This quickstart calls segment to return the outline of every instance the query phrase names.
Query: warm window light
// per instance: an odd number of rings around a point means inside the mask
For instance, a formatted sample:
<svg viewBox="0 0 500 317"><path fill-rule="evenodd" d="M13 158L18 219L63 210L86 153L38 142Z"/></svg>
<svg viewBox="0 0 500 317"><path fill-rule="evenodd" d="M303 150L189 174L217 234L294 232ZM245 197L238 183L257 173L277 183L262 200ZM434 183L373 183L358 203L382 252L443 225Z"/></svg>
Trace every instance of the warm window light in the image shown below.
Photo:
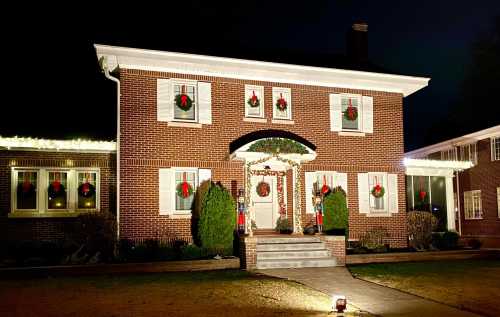
<svg viewBox="0 0 500 317"><path fill-rule="evenodd" d="M343 313L346 308L347 304L346 297L343 295L333 295L332 305L332 309L336 311L338 313Z"/></svg>
<svg viewBox="0 0 500 317"><path fill-rule="evenodd" d="M59 202L57 202L56 205L56 207L60 207L63 205Z"/></svg>
<svg viewBox="0 0 500 317"><path fill-rule="evenodd" d="M90 202L86 202L85 205L86 207L90 207L91 205L91 203Z"/></svg>
<svg viewBox="0 0 500 317"><path fill-rule="evenodd" d="M25 137L19 137L0 137L0 146L9 149L28 149L53 150L94 151L116 151L116 142L100 141L94 141L78 139L74 140L57 140L41 139Z"/></svg>

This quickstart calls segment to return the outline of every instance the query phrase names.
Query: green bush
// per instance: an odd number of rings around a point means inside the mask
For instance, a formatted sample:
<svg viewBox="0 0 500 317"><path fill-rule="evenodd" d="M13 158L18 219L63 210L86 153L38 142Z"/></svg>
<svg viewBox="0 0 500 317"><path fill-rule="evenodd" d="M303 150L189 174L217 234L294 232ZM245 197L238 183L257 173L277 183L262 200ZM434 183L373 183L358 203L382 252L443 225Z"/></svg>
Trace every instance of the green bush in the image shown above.
<svg viewBox="0 0 500 317"><path fill-rule="evenodd" d="M291 224L288 218L283 217L279 217L277 220L275 230L279 232L290 232L291 234L292 230L293 232Z"/></svg>
<svg viewBox="0 0 500 317"><path fill-rule="evenodd" d="M198 225L198 236L201 243L201 247L206 249L214 253L219 253L225 250L232 249L233 245L234 233L236 221L236 207L235 202L229 191L219 184L212 183L202 200L202 204L201 213Z"/></svg>
<svg viewBox="0 0 500 317"><path fill-rule="evenodd" d="M457 249L458 245L459 236L457 232L451 231L446 231L442 236L438 248L444 250L448 250Z"/></svg>
<svg viewBox="0 0 500 317"><path fill-rule="evenodd" d="M409 244L411 248L418 249L428 249L431 244L433 240L432 232L437 228L438 223L438 219L428 211L411 211L407 213L407 224L409 240Z"/></svg>
<svg viewBox="0 0 500 317"><path fill-rule="evenodd" d="M323 231L328 234L328 233L335 229L345 229L346 239L348 236L348 231L349 215L346 200L346 196L342 190L334 190L324 197L324 210Z"/></svg>
<svg viewBox="0 0 500 317"><path fill-rule="evenodd" d="M373 252L386 252L387 250L386 241L389 236L387 229L382 227L374 228L369 230L360 238L359 242L361 247Z"/></svg>

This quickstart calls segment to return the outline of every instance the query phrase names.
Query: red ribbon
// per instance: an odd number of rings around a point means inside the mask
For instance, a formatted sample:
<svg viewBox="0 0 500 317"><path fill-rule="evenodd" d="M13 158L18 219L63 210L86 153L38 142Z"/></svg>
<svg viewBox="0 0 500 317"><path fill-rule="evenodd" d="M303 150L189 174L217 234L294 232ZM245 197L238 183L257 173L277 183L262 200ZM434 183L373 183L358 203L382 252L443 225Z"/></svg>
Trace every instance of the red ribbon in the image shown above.
<svg viewBox="0 0 500 317"><path fill-rule="evenodd" d="M183 182L181 186L182 186L182 196L185 198L189 197L189 185L186 180L186 174L184 171L183 176Z"/></svg>
<svg viewBox="0 0 500 317"><path fill-rule="evenodd" d="M326 183L326 175L323 175L323 185L321 190L323 194L327 194L328 193L330 189Z"/></svg>
<svg viewBox="0 0 500 317"><path fill-rule="evenodd" d="M378 194L380 193L382 189L381 185L377 184L376 186L375 184L374 191Z"/></svg>
<svg viewBox="0 0 500 317"><path fill-rule="evenodd" d="M424 201L425 198L427 193L425 191L421 190L419 193L420 200L423 201Z"/></svg>
<svg viewBox="0 0 500 317"><path fill-rule="evenodd" d="M24 174L24 181L22 186L23 190L24 193L28 192L31 188L32 185L29 179L30 173L26 172Z"/></svg>
<svg viewBox="0 0 500 317"><path fill-rule="evenodd" d="M187 97L184 93L182 96L181 94L181 105L183 106L187 106Z"/></svg>
<svg viewBox="0 0 500 317"><path fill-rule="evenodd" d="M354 120L355 116L355 110L353 106L352 105L351 99L349 97L349 105L347 111L349 112L347 113L349 118L352 120Z"/></svg>
<svg viewBox="0 0 500 317"><path fill-rule="evenodd" d="M279 97L278 102L279 104L281 109L284 109L285 108L287 104L285 99L283 97L281 92L280 94L280 99Z"/></svg>
<svg viewBox="0 0 500 317"><path fill-rule="evenodd" d="M257 100L257 96L255 95L255 91L253 91L252 94L253 94L251 98L251 102L254 106L256 104Z"/></svg>

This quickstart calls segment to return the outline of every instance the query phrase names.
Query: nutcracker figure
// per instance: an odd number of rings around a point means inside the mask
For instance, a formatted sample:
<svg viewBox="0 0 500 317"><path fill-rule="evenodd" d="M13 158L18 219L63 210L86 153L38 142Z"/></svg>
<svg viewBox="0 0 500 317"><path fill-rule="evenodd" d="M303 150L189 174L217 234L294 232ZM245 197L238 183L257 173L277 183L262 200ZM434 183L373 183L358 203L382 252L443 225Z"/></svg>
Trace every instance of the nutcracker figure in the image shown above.
<svg viewBox="0 0 500 317"><path fill-rule="evenodd" d="M320 191L317 191L314 199L314 203L316 218L316 222L318 230L318 233L322 233L323 221L323 197Z"/></svg>
<svg viewBox="0 0 500 317"><path fill-rule="evenodd" d="M245 209L246 211L245 204L245 198L243 189L240 189L238 193L238 200L237 198L238 204L237 212L238 226L238 233L240 234L244 234L245 232Z"/></svg>

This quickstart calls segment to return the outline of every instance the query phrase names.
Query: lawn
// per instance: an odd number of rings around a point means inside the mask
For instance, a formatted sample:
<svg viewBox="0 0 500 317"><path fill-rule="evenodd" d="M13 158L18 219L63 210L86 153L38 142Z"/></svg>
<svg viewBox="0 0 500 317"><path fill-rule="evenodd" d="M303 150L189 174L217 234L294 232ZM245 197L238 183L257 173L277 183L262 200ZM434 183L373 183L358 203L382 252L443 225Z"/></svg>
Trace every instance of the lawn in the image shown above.
<svg viewBox="0 0 500 317"><path fill-rule="evenodd" d="M500 260L466 260L456 261L423 262L357 265L349 268L353 275L359 278L401 290L450 305L489 316L500 316L500 264Z"/></svg>
<svg viewBox="0 0 500 317"><path fill-rule="evenodd" d="M331 306L331 300L329 296L294 282L256 275L241 271L216 271L210 272L176 273L129 275L113 276L33 279L0 281L0 316L129 316L305 316L327 316Z"/></svg>

